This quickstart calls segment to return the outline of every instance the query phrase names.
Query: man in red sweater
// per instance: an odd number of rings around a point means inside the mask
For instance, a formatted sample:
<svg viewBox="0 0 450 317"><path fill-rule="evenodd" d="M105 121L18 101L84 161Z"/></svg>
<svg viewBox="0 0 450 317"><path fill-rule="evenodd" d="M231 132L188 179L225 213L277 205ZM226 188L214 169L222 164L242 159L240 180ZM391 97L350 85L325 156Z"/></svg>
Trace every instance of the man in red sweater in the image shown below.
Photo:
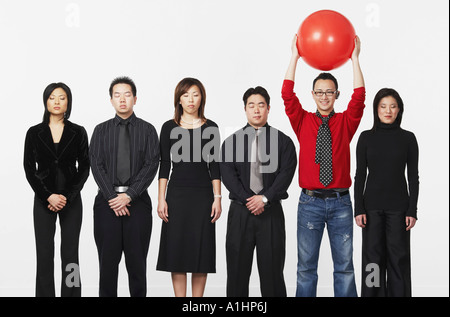
<svg viewBox="0 0 450 317"><path fill-rule="evenodd" d="M297 65L300 56L297 49L295 36L292 43L292 55L283 85L282 92L286 112L300 144L299 163L299 184L302 189L298 210L298 264L296 297L315 297L317 288L317 270L320 245L325 225L327 226L334 267L334 296L357 296L355 283L352 254L353 250L353 213L349 190L351 185L350 166L350 142L358 127L363 114L365 97L365 84L359 63L360 41L358 37L355 38L355 47L352 54L354 92L346 110L341 113L335 113L334 105L339 96L338 83L334 76L329 73L322 73L314 80L312 96L318 108L314 113L304 110L293 90Z"/></svg>

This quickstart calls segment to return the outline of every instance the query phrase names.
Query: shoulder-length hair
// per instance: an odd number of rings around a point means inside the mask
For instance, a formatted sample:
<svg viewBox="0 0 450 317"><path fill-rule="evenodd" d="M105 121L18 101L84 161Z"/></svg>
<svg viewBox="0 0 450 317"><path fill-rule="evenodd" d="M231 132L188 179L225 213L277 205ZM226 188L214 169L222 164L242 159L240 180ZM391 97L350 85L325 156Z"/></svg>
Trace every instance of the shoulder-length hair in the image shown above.
<svg viewBox="0 0 450 317"><path fill-rule="evenodd" d="M404 111L404 104L402 99L397 91L391 88L381 88L377 93L374 98L373 105L373 117L374 121L372 129L372 131L375 131L380 122L380 120L378 114L378 108L380 103L383 98L388 97L393 97L396 101L399 108L399 112L394 123L400 126L402 119L402 115Z"/></svg>
<svg viewBox="0 0 450 317"><path fill-rule="evenodd" d="M64 90L67 96L67 109L64 115L63 123L64 122L69 119L71 113L72 107L72 96L70 88L65 84L61 82L57 82L59 83L52 83L47 86L44 91L43 96L44 109L43 122L44 123L48 124L49 123L50 113L48 110L47 106L47 102L52 93L55 89L60 88Z"/></svg>
<svg viewBox="0 0 450 317"><path fill-rule="evenodd" d="M188 77L181 80L178 84L175 89L174 96L174 109L175 107L174 116L174 120L177 125L180 125L181 117L183 113L183 109L181 105L180 100L181 96L189 90L192 86L196 86L199 88L201 95L201 101L200 106L198 110L198 115L202 121L206 120L204 114L204 110L206 102L206 92L204 87L202 83L197 79Z"/></svg>

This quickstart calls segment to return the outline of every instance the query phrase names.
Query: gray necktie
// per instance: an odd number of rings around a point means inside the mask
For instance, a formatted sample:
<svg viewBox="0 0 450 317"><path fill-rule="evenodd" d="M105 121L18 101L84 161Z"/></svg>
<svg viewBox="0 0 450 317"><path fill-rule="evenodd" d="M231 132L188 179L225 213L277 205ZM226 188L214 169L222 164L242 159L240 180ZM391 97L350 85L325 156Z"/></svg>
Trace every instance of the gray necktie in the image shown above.
<svg viewBox="0 0 450 317"><path fill-rule="evenodd" d="M259 151L258 138L259 130L256 130L255 137L252 143L251 153L252 157L251 163L250 180L250 189L256 194L258 194L263 188L263 178L261 173L260 170L261 163L258 155Z"/></svg>

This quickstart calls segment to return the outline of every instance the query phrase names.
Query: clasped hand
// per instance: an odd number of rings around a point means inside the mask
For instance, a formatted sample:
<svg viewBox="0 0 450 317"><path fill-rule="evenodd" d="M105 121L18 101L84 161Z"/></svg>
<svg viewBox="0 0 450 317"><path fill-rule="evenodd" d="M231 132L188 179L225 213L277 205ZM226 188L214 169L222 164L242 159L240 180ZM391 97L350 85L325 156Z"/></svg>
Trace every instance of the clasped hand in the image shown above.
<svg viewBox="0 0 450 317"><path fill-rule="evenodd" d="M123 216L127 215L130 216L130 213L127 207L130 206L131 199L128 197L126 193L120 193L114 198L108 201L110 208L115 212L116 216Z"/></svg>
<svg viewBox="0 0 450 317"><path fill-rule="evenodd" d="M247 199L247 202L246 207L250 210L252 214L256 215L260 215L264 210L264 203L262 199L262 195L255 195Z"/></svg>
<svg viewBox="0 0 450 317"><path fill-rule="evenodd" d="M49 202L48 209L54 212L57 212L64 208L67 202L67 200L65 196L60 194L53 194L49 196L47 200Z"/></svg>

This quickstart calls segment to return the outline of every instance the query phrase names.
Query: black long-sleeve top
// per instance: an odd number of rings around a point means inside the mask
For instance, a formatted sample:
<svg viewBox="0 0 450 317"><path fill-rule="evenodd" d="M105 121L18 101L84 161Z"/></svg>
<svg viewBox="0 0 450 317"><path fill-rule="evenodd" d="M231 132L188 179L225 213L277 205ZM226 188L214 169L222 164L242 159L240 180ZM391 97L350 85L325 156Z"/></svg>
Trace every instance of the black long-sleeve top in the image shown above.
<svg viewBox="0 0 450 317"><path fill-rule="evenodd" d="M201 127L194 129L186 129L177 125L174 120L169 120L162 125L160 136L160 148L161 158L159 174L159 178L170 179L169 185L185 187L208 187L212 186L211 181L221 177L219 164L220 150L220 136L218 127L216 123L208 119Z"/></svg>
<svg viewBox="0 0 450 317"><path fill-rule="evenodd" d="M55 147L49 126L45 123L41 123L32 127L27 131L25 143L24 156L24 168L27 179L38 199L44 203L46 203L49 196L55 193L64 195L70 203L82 189L89 175L88 137L85 129L81 126L66 120L63 132L57 148Z"/></svg>
<svg viewBox="0 0 450 317"><path fill-rule="evenodd" d="M146 190L153 180L157 172L159 160L159 142L157 133L153 125L139 118L133 113L129 119L131 171L131 175L129 187L127 193L133 200L138 197ZM116 173L118 138L121 118L117 115L114 118L97 125L92 135L89 154L90 154L91 167L94 178L101 192L107 201L117 196L114 188L117 178Z"/></svg>
<svg viewBox="0 0 450 317"><path fill-rule="evenodd" d="M256 194L264 195L271 202L275 202L288 198L287 190L291 184L297 165L297 158L295 146L291 138L286 135L282 132L266 124L259 135L260 145L265 143L265 149L260 149L263 153L260 160L263 166L263 189L258 193L254 193L250 188L251 150L251 146L256 130L248 124L230 136L223 142L222 146L220 167L222 176L222 180L229 192L229 198L245 204L249 198Z"/></svg>
<svg viewBox="0 0 450 317"><path fill-rule="evenodd" d="M417 207L419 188L418 161L419 156L417 141L413 133L400 128L398 124L386 124L380 123L375 131L370 130L362 132L359 138L357 146L357 164L354 187L355 207L355 216L365 213L370 210L391 210L406 211L406 216L417 218ZM407 167L407 183L405 176L405 167Z"/></svg>

